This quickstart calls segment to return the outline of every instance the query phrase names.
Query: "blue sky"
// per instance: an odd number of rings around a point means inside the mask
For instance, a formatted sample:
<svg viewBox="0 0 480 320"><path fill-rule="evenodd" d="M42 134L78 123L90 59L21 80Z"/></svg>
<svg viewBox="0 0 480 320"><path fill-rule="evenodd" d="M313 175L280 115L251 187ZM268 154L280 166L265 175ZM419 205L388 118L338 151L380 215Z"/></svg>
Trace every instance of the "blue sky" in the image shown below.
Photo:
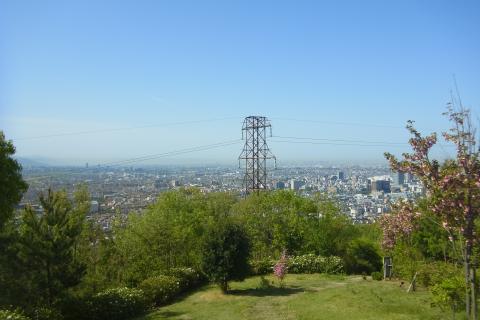
<svg viewBox="0 0 480 320"><path fill-rule="evenodd" d="M408 138L404 125L408 119L415 119L420 130L445 130L449 125L441 115L454 87L453 74L455 74L464 104L472 109L476 118L480 115L480 5L478 1L111 1L13 1L0 2L0 128L16 144L18 156L50 158L65 163L100 163L210 144L240 138L242 118L249 115L263 115L271 118L274 135L326 139L393 142L406 142ZM273 138L270 146L281 163L300 161L334 161L351 162L382 161L383 151L401 152L408 150L405 146L381 145L377 146L275 143ZM234 164L241 149L241 144L163 159L165 163L189 162L194 163L217 162ZM125 128L135 129L68 135L62 134ZM439 157L445 156L454 149L437 149ZM178 122L203 120L183 125Z"/></svg>

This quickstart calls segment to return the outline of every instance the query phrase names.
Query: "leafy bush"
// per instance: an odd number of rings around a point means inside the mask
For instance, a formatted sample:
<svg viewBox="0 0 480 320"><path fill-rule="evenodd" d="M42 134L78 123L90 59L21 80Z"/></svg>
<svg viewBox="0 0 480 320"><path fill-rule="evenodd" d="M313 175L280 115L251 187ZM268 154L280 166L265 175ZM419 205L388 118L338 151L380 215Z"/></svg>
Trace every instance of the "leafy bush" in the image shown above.
<svg viewBox="0 0 480 320"><path fill-rule="evenodd" d="M181 282L178 278L171 276L161 275L146 279L138 286L144 293L147 300L157 306L162 305L170 301L181 292L181 288L180 284Z"/></svg>
<svg viewBox="0 0 480 320"><path fill-rule="evenodd" d="M358 239L351 242L347 248L346 255L344 256L345 266L347 273L360 274L364 272L368 274L372 273L372 272L381 270L382 265L382 261L381 257L378 252L376 246L372 243L365 240Z"/></svg>
<svg viewBox="0 0 480 320"><path fill-rule="evenodd" d="M454 311L458 310L464 307L465 296L466 288L464 279L460 276L454 276L443 280L439 283L433 286L431 290L433 303L441 308L447 307Z"/></svg>
<svg viewBox="0 0 480 320"><path fill-rule="evenodd" d="M34 313L33 318L36 320L63 320L64 318L60 311L56 309L47 307L39 307L34 310Z"/></svg>
<svg viewBox="0 0 480 320"><path fill-rule="evenodd" d="M125 288L115 288L106 290L93 296L89 302L89 313L90 319L99 319L119 320L128 319L137 316L146 311L147 307L145 296L142 290L124 287Z"/></svg>
<svg viewBox="0 0 480 320"><path fill-rule="evenodd" d="M376 272L372 272L371 275L372 279L375 280L379 281L383 280L383 274L381 272L375 271Z"/></svg>
<svg viewBox="0 0 480 320"><path fill-rule="evenodd" d="M250 262L252 274L255 275L263 275L271 273L276 262L274 260L268 259L264 259L266 260L258 260Z"/></svg>
<svg viewBox="0 0 480 320"><path fill-rule="evenodd" d="M0 319L17 320L30 320L30 318L24 315L23 314L21 311L15 310L17 311L4 310L0 310Z"/></svg>
<svg viewBox="0 0 480 320"><path fill-rule="evenodd" d="M235 280L239 281L244 280L246 276L250 273L248 261L251 247L249 238L244 228L239 224L229 222L225 222L210 227L205 237L205 241L203 245L202 269L211 281L218 284L225 293L228 288L228 281Z"/></svg>
<svg viewBox="0 0 480 320"><path fill-rule="evenodd" d="M342 259L336 256L325 257L312 254L306 254L299 256L289 256L288 271L293 274L306 273L318 273L337 274L343 272L343 264ZM271 273L276 263L276 260L262 260L251 262L253 274L256 275L262 275Z"/></svg>
<svg viewBox="0 0 480 320"><path fill-rule="evenodd" d="M457 275L463 275L463 270L456 267L452 264L443 262L431 262L420 266L418 269L417 281L424 286L427 287L433 286L442 282L446 278L451 278Z"/></svg>
<svg viewBox="0 0 480 320"><path fill-rule="evenodd" d="M271 285L269 281L263 276L261 276L258 284L257 289L264 290L265 290L271 287Z"/></svg>
<svg viewBox="0 0 480 320"><path fill-rule="evenodd" d="M205 276L192 268L172 268L165 273L165 275L174 277L179 280L179 286L181 291L183 292L190 289L194 288L205 282L206 280Z"/></svg>
<svg viewBox="0 0 480 320"><path fill-rule="evenodd" d="M319 256L312 254L306 254L306 255L290 257L289 262L289 272L294 273L321 273L334 274L341 273L343 269L343 266L341 258L335 256L325 257Z"/></svg>

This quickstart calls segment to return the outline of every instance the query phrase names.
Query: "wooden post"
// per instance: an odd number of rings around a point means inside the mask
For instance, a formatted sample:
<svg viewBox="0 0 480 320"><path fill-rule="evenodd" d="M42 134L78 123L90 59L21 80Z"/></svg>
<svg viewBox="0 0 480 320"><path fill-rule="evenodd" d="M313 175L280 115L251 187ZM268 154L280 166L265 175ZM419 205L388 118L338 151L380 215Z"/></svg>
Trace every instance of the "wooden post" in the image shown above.
<svg viewBox="0 0 480 320"><path fill-rule="evenodd" d="M416 282L417 272L416 272L413 278L411 283L410 284L408 289L407 292L408 294L411 291L415 291Z"/></svg>

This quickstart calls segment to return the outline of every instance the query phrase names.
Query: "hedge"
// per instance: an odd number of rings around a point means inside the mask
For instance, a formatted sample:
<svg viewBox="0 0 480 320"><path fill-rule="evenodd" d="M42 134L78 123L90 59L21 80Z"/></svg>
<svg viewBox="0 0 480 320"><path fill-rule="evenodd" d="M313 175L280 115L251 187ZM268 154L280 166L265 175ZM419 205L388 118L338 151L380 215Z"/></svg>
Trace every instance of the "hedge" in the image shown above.
<svg viewBox="0 0 480 320"><path fill-rule="evenodd" d="M147 310L148 304L144 294L142 290L124 287L122 288L115 288L106 290L95 295L88 302L88 311L90 319L96 319L123 320L132 318L141 314Z"/></svg>

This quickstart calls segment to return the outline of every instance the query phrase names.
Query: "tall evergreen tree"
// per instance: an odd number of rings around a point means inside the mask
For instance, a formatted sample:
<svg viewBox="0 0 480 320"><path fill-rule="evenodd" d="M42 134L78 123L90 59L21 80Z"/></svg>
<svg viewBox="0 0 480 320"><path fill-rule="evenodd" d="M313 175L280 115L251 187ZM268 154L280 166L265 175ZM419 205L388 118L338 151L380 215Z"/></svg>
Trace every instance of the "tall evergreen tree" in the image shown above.
<svg viewBox="0 0 480 320"><path fill-rule="evenodd" d="M44 212L38 216L30 206L25 210L21 220L19 252L20 259L27 268L30 293L36 304L52 306L60 299L67 289L78 284L85 273L85 265L77 258L77 248L85 218L84 203L73 205L67 198L65 192L54 192L49 189L47 194L39 196Z"/></svg>
<svg viewBox="0 0 480 320"><path fill-rule="evenodd" d="M15 242L15 230L12 219L15 207L21 199L23 194L27 189L27 185L21 175L21 165L12 157L16 151L11 141L5 140L4 134L0 130L0 305L7 305L11 303L13 298L20 294L20 287L15 284L18 280L17 272L18 266L15 259L16 251L13 246Z"/></svg>
<svg viewBox="0 0 480 320"><path fill-rule="evenodd" d="M0 230L11 217L13 213L16 204L18 204L21 199L23 194L27 189L27 185L21 175L21 166L16 160L12 158L15 152L15 148L11 141L6 141L3 132L0 131Z"/></svg>

